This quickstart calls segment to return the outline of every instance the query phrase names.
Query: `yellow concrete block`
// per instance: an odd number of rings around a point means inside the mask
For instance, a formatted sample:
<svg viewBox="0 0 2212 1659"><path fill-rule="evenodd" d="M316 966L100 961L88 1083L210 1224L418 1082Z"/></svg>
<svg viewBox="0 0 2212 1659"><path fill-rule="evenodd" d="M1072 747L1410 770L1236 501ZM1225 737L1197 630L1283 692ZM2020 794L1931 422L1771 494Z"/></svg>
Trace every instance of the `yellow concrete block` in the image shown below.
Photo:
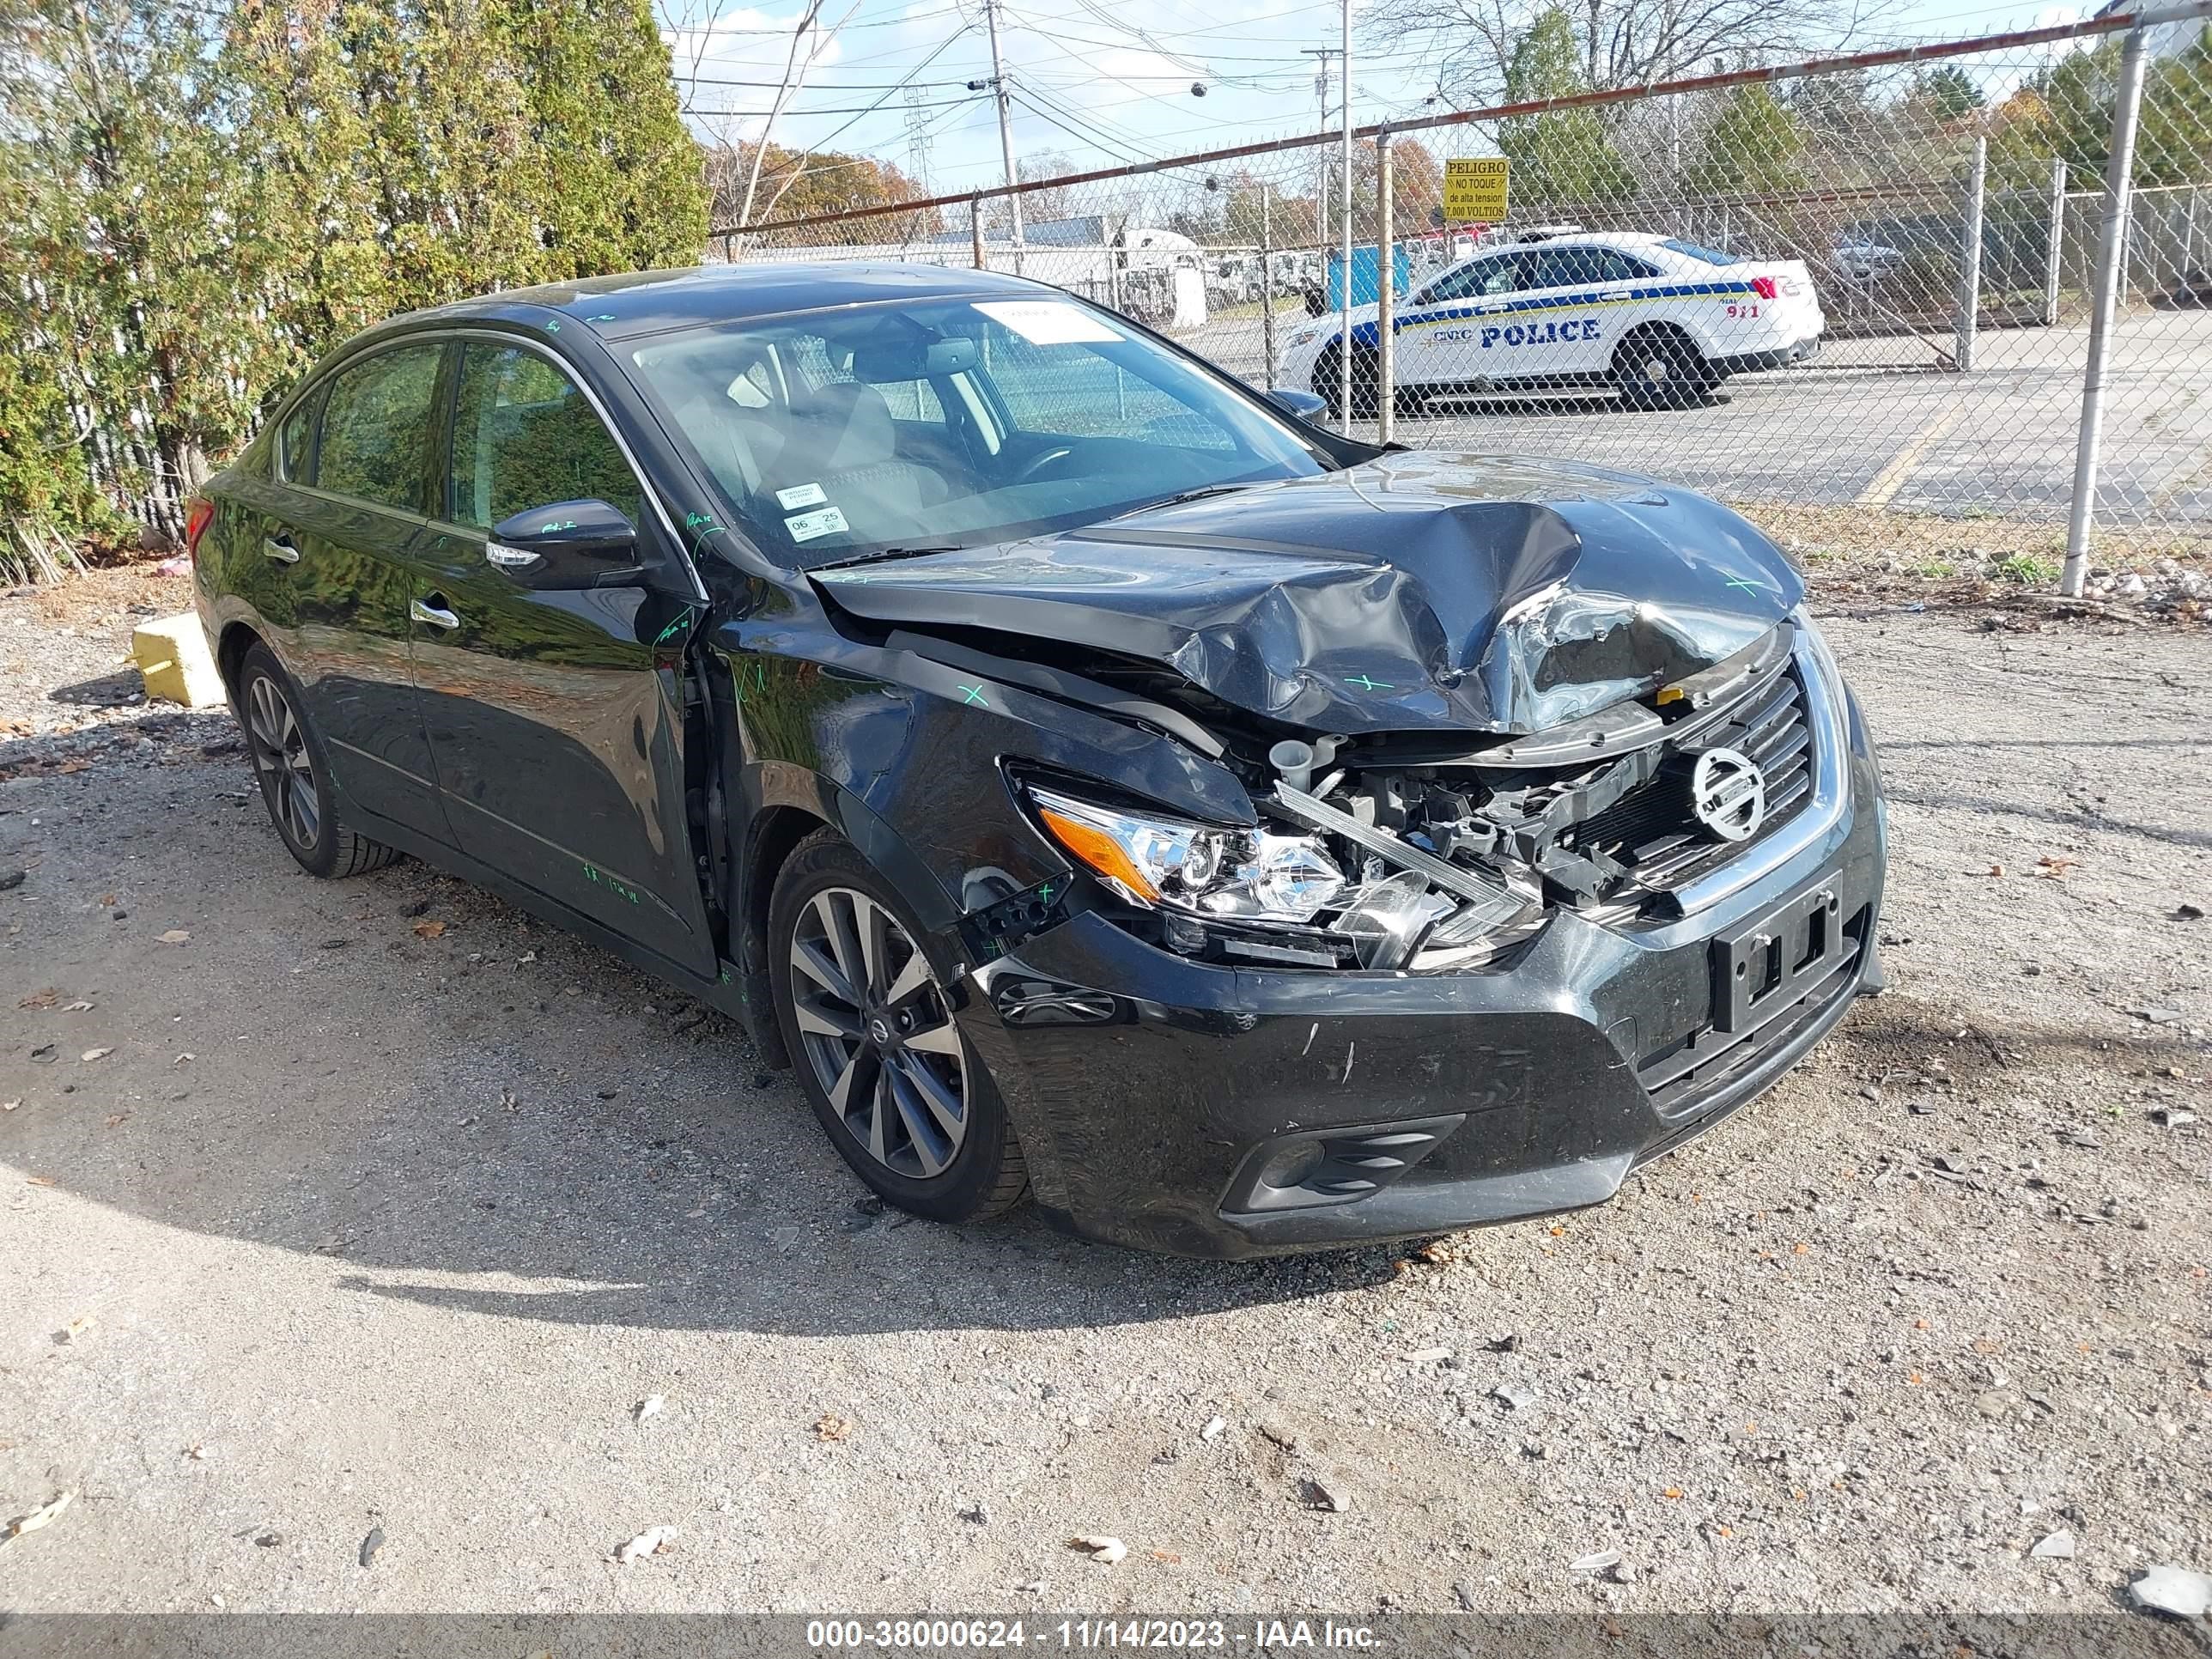
<svg viewBox="0 0 2212 1659"><path fill-rule="evenodd" d="M134 630L132 654L144 680L148 697L173 702L195 708L221 704L225 701L224 690L197 615L188 612L146 623Z"/></svg>

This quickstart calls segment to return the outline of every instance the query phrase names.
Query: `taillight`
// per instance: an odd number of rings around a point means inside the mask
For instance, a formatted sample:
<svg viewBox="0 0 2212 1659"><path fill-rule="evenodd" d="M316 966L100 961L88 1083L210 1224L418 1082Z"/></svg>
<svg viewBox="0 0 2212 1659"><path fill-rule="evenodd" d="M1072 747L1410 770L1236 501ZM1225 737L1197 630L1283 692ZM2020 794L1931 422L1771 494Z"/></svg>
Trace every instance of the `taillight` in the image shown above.
<svg viewBox="0 0 2212 1659"><path fill-rule="evenodd" d="M188 503L185 537L187 552L196 562L199 543L204 534L215 517L216 510L214 503L205 496L196 496Z"/></svg>
<svg viewBox="0 0 2212 1659"><path fill-rule="evenodd" d="M1750 278L1750 284L1753 290L1759 298L1769 301L1778 299L1778 283L1775 277L1769 276L1759 276Z"/></svg>

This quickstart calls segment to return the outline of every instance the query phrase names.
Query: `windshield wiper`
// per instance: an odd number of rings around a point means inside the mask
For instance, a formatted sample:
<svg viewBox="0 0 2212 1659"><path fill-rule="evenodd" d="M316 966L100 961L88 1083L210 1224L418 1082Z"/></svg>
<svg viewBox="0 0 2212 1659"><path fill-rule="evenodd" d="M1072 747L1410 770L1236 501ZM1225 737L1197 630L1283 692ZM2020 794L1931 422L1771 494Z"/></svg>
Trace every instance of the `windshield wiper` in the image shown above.
<svg viewBox="0 0 2212 1659"><path fill-rule="evenodd" d="M884 548L853 558L811 568L815 572L844 569L887 561L963 550L954 544L921 546L895 546Z"/></svg>
<svg viewBox="0 0 2212 1659"><path fill-rule="evenodd" d="M1117 519L1130 516L1161 507L1174 505L1224 494L1236 492L1249 487L1250 480L1243 483L1222 483L1197 487L1150 501L1113 516Z"/></svg>

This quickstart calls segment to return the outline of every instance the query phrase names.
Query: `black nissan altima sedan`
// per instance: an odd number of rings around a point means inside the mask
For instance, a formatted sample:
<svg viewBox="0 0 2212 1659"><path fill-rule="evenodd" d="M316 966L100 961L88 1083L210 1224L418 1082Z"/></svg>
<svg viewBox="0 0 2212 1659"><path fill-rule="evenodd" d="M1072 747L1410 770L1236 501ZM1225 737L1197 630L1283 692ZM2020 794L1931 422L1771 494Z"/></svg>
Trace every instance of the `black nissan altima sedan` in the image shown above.
<svg viewBox="0 0 2212 1659"><path fill-rule="evenodd" d="M1058 1224L1133 1246L1217 1257L1430 1233L1601 1202L1637 1167L1756 1097L1881 981L1875 952L1886 824L1873 747L1788 560L1743 518L1689 491L1568 461L1379 448L1309 425L1310 398L1265 396L1120 316L1035 283L905 264L761 265L625 276L506 293L398 319L349 340L311 374L191 513L197 601L280 836L309 873L343 877L408 853L492 889L742 1018L764 1054L790 1065L838 1153L884 1199L952 1223L1034 1200Z"/></svg>

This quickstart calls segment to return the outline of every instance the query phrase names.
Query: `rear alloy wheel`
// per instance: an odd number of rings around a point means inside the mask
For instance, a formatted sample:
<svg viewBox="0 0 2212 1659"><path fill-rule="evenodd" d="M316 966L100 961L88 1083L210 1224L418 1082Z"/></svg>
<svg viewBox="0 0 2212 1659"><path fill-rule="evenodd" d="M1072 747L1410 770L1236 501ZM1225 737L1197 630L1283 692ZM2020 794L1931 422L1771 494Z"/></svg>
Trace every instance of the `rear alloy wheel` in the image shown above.
<svg viewBox="0 0 2212 1659"><path fill-rule="evenodd" d="M288 849L303 869L320 878L349 876L386 866L398 856L394 850L354 833L341 822L331 798L321 750L299 708L294 684L266 647L257 644L249 650L240 667L236 703L245 730L247 749L267 810Z"/></svg>
<svg viewBox="0 0 2212 1659"><path fill-rule="evenodd" d="M1615 350L1611 374L1624 401L1633 408L1650 409L1679 407L1704 399L1717 381L1703 355L1678 331L1669 328L1651 328L1633 333Z"/></svg>
<svg viewBox="0 0 2212 1659"><path fill-rule="evenodd" d="M1012 1207L1027 1188L1024 1166L996 1091L954 1024L947 990L923 951L904 908L850 844L825 830L802 844L780 873L769 922L778 1019L803 1089L840 1153L868 1185L896 1205L930 1218L951 1222L980 1219Z"/></svg>

